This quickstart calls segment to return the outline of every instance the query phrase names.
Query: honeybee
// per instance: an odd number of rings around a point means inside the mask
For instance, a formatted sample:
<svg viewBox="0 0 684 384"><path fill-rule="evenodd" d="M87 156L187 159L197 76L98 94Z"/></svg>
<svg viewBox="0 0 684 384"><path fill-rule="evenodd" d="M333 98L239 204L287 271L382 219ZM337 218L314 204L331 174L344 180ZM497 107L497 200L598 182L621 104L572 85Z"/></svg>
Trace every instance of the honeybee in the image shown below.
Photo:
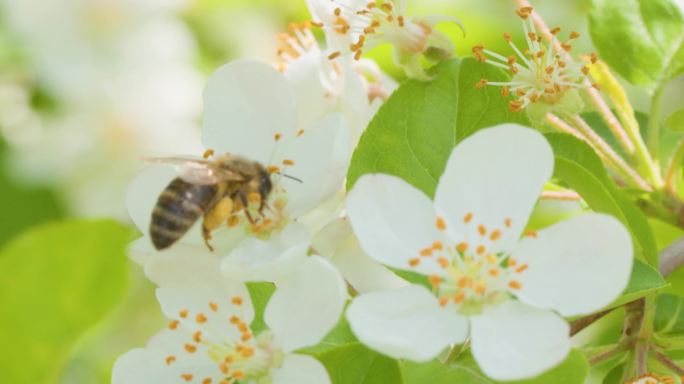
<svg viewBox="0 0 684 384"><path fill-rule="evenodd" d="M256 196L259 202L258 214L263 217L263 210L267 207L267 200L273 188L270 172L259 163L235 155L225 154L212 160L207 159L214 152L208 151L203 160L178 157L147 159L153 162L177 165L181 172L161 193L153 210L149 229L152 242L157 251L168 248L185 235L202 215L202 236L209 250L214 251L209 242L212 231L218 228L236 212L243 210L250 223L254 224L255 220L248 210L249 203Z"/></svg>

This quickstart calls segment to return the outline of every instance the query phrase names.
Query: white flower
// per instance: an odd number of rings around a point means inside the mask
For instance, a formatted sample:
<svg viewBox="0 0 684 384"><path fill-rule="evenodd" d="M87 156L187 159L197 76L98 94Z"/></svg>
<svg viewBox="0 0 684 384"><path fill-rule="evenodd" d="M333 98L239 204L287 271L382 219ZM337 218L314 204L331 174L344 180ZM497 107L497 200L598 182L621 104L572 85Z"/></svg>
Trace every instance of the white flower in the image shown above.
<svg viewBox="0 0 684 384"><path fill-rule="evenodd" d="M145 348L131 350L118 359L113 369L112 384L188 383L225 383L322 384L331 382L322 364L312 357L295 353L297 349L317 344L336 324L342 312L346 298L346 288L337 271L325 260L314 255L301 264L300 269L279 283L264 312L264 320L269 329L255 335L250 326L255 314L245 286L223 278L218 272L218 259L213 257L180 255L176 253L146 265L146 273L158 285L157 296L164 313L171 321L168 327L153 337Z"/></svg>
<svg viewBox="0 0 684 384"><path fill-rule="evenodd" d="M578 32L570 32L567 42L560 42L557 37L561 28L555 28L551 31L553 35L552 40L549 44L544 43L542 36L537 33L534 23L529 19L533 8L525 7L520 9L516 12L521 16L527 47L523 52L513 43L510 33L504 33L504 39L511 47L517 56L512 56L505 57L495 52L485 49L483 45L478 45L471 49L478 60L506 70L512 75L512 80L503 82L492 82L482 78L476 87L482 87L486 85L502 87L502 94L507 97L512 94L513 98L509 105L511 111L521 111L529 105L541 101L550 104L558 103L566 92L571 89L587 88L584 82L590 70L584 64L565 60L564 55L572 49L571 41L579 37ZM592 63L597 59L592 55Z"/></svg>
<svg viewBox="0 0 684 384"><path fill-rule="evenodd" d="M390 356L421 361L432 359L451 344L463 342L470 333L473 355L484 372L496 380L511 380L535 376L562 361L571 348L567 324L562 317L588 313L609 304L626 286L632 265L632 245L629 233L616 219L602 214L588 213L556 224L520 239L533 206L554 168L551 147L538 132L511 123L480 131L462 142L455 148L439 181L434 203L425 195L402 180L389 175L369 175L361 178L348 196L349 218L362 247L371 257L394 268L409 269L428 276L433 290L416 285L389 291L360 295L349 307L347 316L354 332L362 342Z"/></svg>
<svg viewBox="0 0 684 384"><path fill-rule="evenodd" d="M253 224L246 217L244 211L237 212L229 219L225 230L216 234L213 241L220 251L230 251L224 268L229 275L246 280L274 279L273 272L286 273L285 269L271 268L270 263L279 263L287 259L300 259L306 255L311 233L297 219L310 212L337 192L342 186L350 155L348 133L343 116L339 114L329 114L310 125L303 126L298 123L298 100L289 82L272 67L256 61L235 61L217 70L210 79L204 93L205 105L203 140L205 146L214 150L216 154L229 153L259 162L272 172L273 188L263 217ZM147 234L152 210L158 196L175 174L174 170L161 166L153 166L134 179L129 188L128 201L130 214L140 230ZM201 247L198 228L194 228L182 241ZM258 203L249 206L253 217L259 217ZM237 249L233 249L237 241L240 245ZM150 239L143 239L145 245Z"/></svg>
<svg viewBox="0 0 684 384"><path fill-rule="evenodd" d="M396 87L396 83L382 72L374 61L367 59L355 62L349 58L337 60L329 60L330 53L320 47L310 29L310 23L290 24L290 33L283 33L278 36L279 43L277 68L293 86L300 102L299 107L300 124L305 125L318 119L330 112L342 112L348 120L351 137L350 144L355 145L366 126L381 104Z"/></svg>
<svg viewBox="0 0 684 384"><path fill-rule="evenodd" d="M405 0L384 1L334 0L306 0L316 24L325 30L329 47L336 51L330 55L331 59L344 55L350 55L356 60L360 60L364 51L383 44L391 44L395 47L394 55L396 63L404 68L410 77L427 78L420 64L420 56L426 54L432 58L440 60L452 56L454 49L453 42L446 36L434 29L437 24L448 21L461 25L457 19L439 15L435 15L422 18L408 18L405 11L406 5Z"/></svg>

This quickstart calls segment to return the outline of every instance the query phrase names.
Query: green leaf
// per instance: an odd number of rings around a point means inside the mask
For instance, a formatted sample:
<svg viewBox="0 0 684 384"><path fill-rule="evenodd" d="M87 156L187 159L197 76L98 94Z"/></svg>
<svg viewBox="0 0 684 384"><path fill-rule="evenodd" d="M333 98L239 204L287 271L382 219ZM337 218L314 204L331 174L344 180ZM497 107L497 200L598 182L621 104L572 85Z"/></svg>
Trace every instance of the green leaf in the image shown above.
<svg viewBox="0 0 684 384"><path fill-rule="evenodd" d="M401 369L405 384L421 384L425 383L436 384L468 383L477 384L493 384L498 382L487 377L480 370L471 354L467 352L451 365L445 365L437 361L433 361L426 363L415 363L407 361L401 364ZM583 354L576 350L572 350L566 359L560 364L554 368L534 378L515 381L506 381L507 384L545 384L549 383L560 384L583 384L588 372L589 366Z"/></svg>
<svg viewBox="0 0 684 384"><path fill-rule="evenodd" d="M589 16L589 28L592 39L599 52L601 58L607 62L612 68L628 81L636 85L656 88L680 74L684 71L684 21L683 8L674 0L592 0L593 6Z"/></svg>
<svg viewBox="0 0 684 384"><path fill-rule="evenodd" d="M130 236L129 230L113 221L105 220L100 221L72 220L41 226L23 234L16 238L0 251L0 302L2 306L0 313L0 344L6 347L0 349L0 383L53 383L75 343L83 333L103 319L118 303L124 294L127 280L127 266L126 249Z"/></svg>
<svg viewBox="0 0 684 384"><path fill-rule="evenodd" d="M634 203L630 201L626 194L616 186L607 173L600 159L592 149L585 143L569 135L552 133L546 136L554 150L555 158L555 166L554 175L580 194L590 207L595 211L612 215L618 219L629 229L635 244L635 252L637 257L645 260L652 265L657 265L657 248L655 240L647 219Z"/></svg>
<svg viewBox="0 0 684 384"><path fill-rule="evenodd" d="M663 288L668 284L656 269L636 258L634 262L628 285L620 297L608 307L615 307L632 301L644 296L649 293Z"/></svg>
<svg viewBox="0 0 684 384"><path fill-rule="evenodd" d="M496 382L488 378L476 368L458 364L448 366L437 361L433 361L425 363L415 363L410 361L406 361L401 364L401 372L404 380L402 384L425 384L423 383L438 384L467 383L472 384L492 384Z"/></svg>
<svg viewBox="0 0 684 384"><path fill-rule="evenodd" d="M493 86L476 90L475 85L482 77L494 81L505 81L508 75L494 67L469 58L461 61L455 59L439 64L430 71L436 78L427 82L410 80L402 84L382 106L364 133L354 153L348 174L348 190L352 187L359 177L367 173L384 173L399 176L432 197L453 147L464 138L482 128L508 122L527 123L526 116L520 113L509 113L507 102Z"/></svg>
<svg viewBox="0 0 684 384"><path fill-rule="evenodd" d="M347 384L351 383L368 384L402 383L400 371L397 361L373 351L369 349L357 342L344 345L327 351L317 356L316 356L326 368L329 374L333 384Z"/></svg>
<svg viewBox="0 0 684 384"><path fill-rule="evenodd" d="M654 319L654 331L660 335L669 337L676 336L684 336L684 297L670 294L664 294L657 297L656 313Z"/></svg>
<svg viewBox="0 0 684 384"><path fill-rule="evenodd" d="M668 117L665 122L665 125L671 130L679 132L684 132L684 109L681 109Z"/></svg>
<svg viewBox="0 0 684 384"><path fill-rule="evenodd" d="M263 316L266 306L275 290L275 286L271 283L267 282L248 282L246 285L250 295L255 314L250 327L254 334L257 335L267 328L267 326L264 321Z"/></svg>

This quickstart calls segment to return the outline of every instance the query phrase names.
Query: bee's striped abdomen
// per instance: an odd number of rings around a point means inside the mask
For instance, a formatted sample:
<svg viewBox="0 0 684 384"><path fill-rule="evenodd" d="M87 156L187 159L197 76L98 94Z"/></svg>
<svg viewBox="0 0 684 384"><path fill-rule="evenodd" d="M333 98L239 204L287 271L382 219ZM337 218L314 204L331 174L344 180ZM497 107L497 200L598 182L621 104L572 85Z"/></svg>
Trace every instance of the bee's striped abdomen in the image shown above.
<svg viewBox="0 0 684 384"><path fill-rule="evenodd" d="M179 178L175 178L160 195L152 213L150 228L150 236L156 249L161 250L171 246L189 230L199 217L203 215L215 199L218 188L214 185L197 185L186 182Z"/></svg>

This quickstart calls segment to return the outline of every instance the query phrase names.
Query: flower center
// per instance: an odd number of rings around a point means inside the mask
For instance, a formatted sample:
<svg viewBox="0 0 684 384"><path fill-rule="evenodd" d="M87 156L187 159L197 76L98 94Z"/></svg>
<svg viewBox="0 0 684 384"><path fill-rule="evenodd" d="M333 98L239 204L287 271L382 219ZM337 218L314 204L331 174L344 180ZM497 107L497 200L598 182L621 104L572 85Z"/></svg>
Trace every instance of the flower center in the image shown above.
<svg viewBox="0 0 684 384"><path fill-rule="evenodd" d="M283 352L272 344L273 335L269 332L265 332L255 338L248 324L238 315L233 315L226 319L216 319L211 317L218 317L218 303L209 302L207 312L199 312L193 315L187 310L180 310L179 315L179 320L174 320L168 325L171 330L182 332L187 329L197 329L189 336L189 340L182 346L182 355L169 355L164 358L167 366L172 367L184 358L191 358L196 354L205 353L218 369L216 375L210 376L201 376L188 370L180 374L181 378L188 382L196 382L204 384L232 384L245 380L256 380L270 376L270 368L281 367L283 359ZM220 320L223 325L235 327L240 337L236 340L230 341L222 340L211 334L205 324L216 320ZM243 300L240 296L232 297L231 303L240 312Z"/></svg>
<svg viewBox="0 0 684 384"><path fill-rule="evenodd" d="M384 43L391 43L403 51L413 53L421 53L426 50L427 38L433 30L425 24L410 21L403 15L402 11L397 9L391 1L372 1L359 7L351 7L337 0L331 0L337 5L329 19L329 24L321 23L315 25L339 35L352 34L357 40L350 44L348 53L352 55L355 60L360 60L364 49L369 49ZM330 55L329 59L335 59L344 53L339 51Z"/></svg>
<svg viewBox="0 0 684 384"><path fill-rule="evenodd" d="M415 268L424 263L436 263L442 272L428 276L433 293L437 296L442 307L455 306L459 312L465 315L471 315L480 313L484 305L497 305L511 297L510 293L522 289L522 284L516 278L530 267L526 264L521 263L506 252L488 250L494 249L506 230L512 226L512 219L505 219L499 228L490 229L481 224L476 226L473 213L468 213L462 219L466 227L465 233L474 233L473 239L466 235L463 241L449 244L438 239L420 251L418 256L409 260L409 266ZM446 223L441 217L436 220L436 228L442 232L446 230ZM536 236L535 232L529 232L527 236Z"/></svg>
<svg viewBox="0 0 684 384"><path fill-rule="evenodd" d="M516 54L506 57L492 51L485 49L483 45L476 45L472 50L476 59L506 70L512 75L511 81L499 82L491 82L486 79L482 79L476 85L477 89L487 85L502 87L502 93L503 97L514 96L509 103L510 110L517 112L521 111L530 104L540 101L550 104L556 104L565 92L570 89L588 88L590 84L587 77L589 69L585 64L563 59L572 49L572 41L581 35L577 32L571 32L567 41L561 42L556 38L561 29L557 27L550 31L552 36L550 44L544 43L541 35L536 32L535 26L530 17L533 11L531 7L522 7L517 12L518 16L522 19L527 47L526 51L521 51L513 42L510 33L504 33L504 38ZM590 62L595 63L597 59L593 54Z"/></svg>

